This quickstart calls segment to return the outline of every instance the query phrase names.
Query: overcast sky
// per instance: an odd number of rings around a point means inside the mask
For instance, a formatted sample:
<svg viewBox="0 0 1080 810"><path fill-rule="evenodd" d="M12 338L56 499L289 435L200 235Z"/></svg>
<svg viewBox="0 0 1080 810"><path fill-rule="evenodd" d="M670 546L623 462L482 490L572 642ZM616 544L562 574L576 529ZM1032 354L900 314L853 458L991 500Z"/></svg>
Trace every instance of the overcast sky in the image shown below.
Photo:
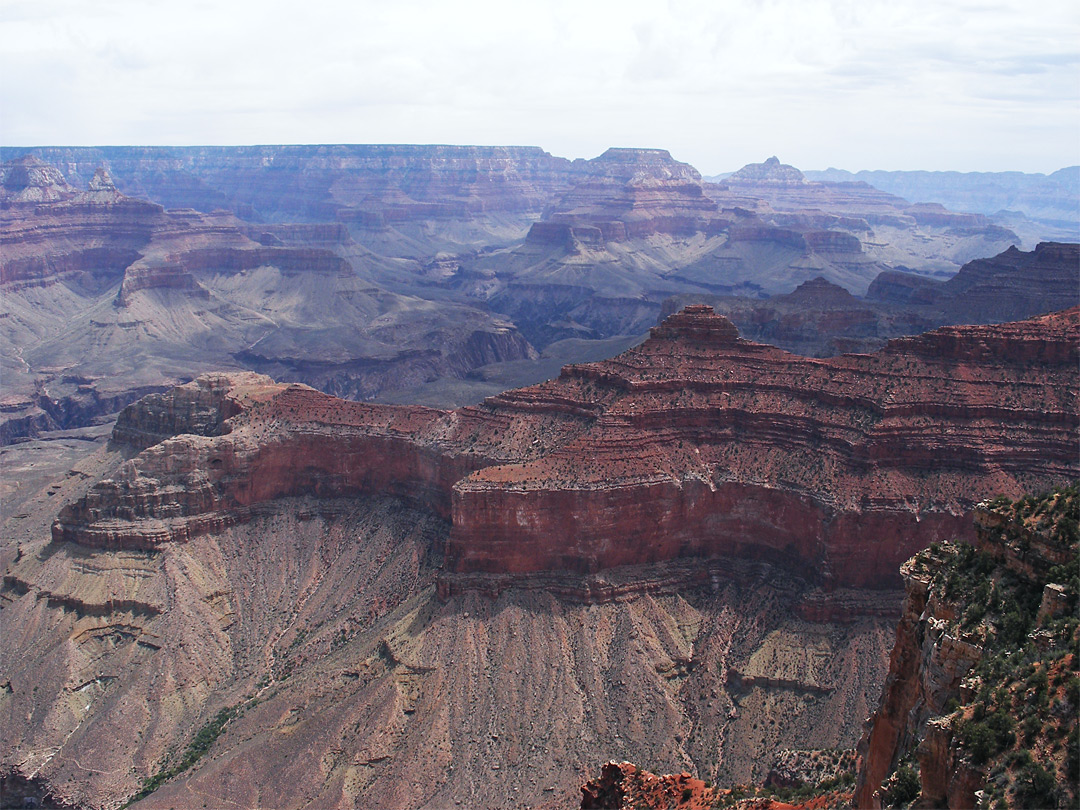
<svg viewBox="0 0 1080 810"><path fill-rule="evenodd" d="M593 157L609 146L661 147L710 175L774 155L801 168L1051 171L1080 161L1080 7L1076 0L931 0L649 0L539 0L529 3L477 0L396 0L333 2L325 0L0 0L0 145L325 143L535 144L564 157Z"/></svg>

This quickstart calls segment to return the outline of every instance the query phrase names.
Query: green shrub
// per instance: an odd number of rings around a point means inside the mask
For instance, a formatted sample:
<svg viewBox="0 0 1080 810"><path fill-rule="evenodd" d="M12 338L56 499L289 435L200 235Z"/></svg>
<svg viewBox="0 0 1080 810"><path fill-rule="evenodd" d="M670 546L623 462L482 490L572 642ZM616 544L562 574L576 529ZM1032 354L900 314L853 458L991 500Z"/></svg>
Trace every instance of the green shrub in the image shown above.
<svg viewBox="0 0 1080 810"><path fill-rule="evenodd" d="M981 765L988 761L996 752L995 734L985 723L974 721L962 721L957 727L957 734L976 765Z"/></svg>
<svg viewBox="0 0 1080 810"><path fill-rule="evenodd" d="M901 766L896 772L888 788L883 792L884 804L889 807L902 807L914 801L920 793L920 781L917 772L908 766Z"/></svg>
<svg viewBox="0 0 1080 810"><path fill-rule="evenodd" d="M199 730L186 749L180 761L174 766L161 770L152 776L145 779L140 789L123 807L127 807L137 801L151 794L164 783L188 769L203 756L224 729L225 725L239 712L237 706L220 710L217 715Z"/></svg>
<svg viewBox="0 0 1080 810"><path fill-rule="evenodd" d="M1038 763L1032 762L1024 766L1016 781L1016 791L1017 807L1033 810L1044 810L1057 807L1057 788L1054 777Z"/></svg>

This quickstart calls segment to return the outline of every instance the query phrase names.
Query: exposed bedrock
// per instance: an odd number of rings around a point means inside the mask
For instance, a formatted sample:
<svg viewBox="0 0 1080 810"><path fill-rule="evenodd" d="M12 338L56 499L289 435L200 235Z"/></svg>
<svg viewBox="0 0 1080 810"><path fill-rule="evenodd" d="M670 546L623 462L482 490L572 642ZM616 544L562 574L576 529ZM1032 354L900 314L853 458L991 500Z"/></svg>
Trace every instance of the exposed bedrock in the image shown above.
<svg viewBox="0 0 1080 810"><path fill-rule="evenodd" d="M900 562L933 540L971 536L969 513L976 491L1012 490L1030 475L1044 481L1062 481L1077 469L1070 431L1076 424L1076 348L1066 335L1075 333L1078 313L991 329L948 329L892 343L881 353L814 362L739 340L729 322L700 307L689 307L654 330L652 340L611 361L567 368L558 384L620 392L588 430L563 447L530 462L483 469L456 485L447 567L454 572L567 569L587 574L614 565L686 556L741 555L809 566L824 583L894 584ZM1057 393L1030 384L1032 368L1045 368Z"/></svg>
<svg viewBox="0 0 1080 810"><path fill-rule="evenodd" d="M580 232L586 241L592 241L591 232L596 232L604 242L619 242L661 234L684 236L702 232L717 233L727 225L714 201L705 196L700 175L692 166L674 160L667 150L611 148L595 159L574 163L584 173L578 183L552 204L544 213L544 222L533 224L530 239L534 241L549 241L561 232L551 226L560 224L571 228L575 236Z"/></svg>
<svg viewBox="0 0 1080 810"><path fill-rule="evenodd" d="M227 392L217 385L222 378L205 377L163 396L150 397L124 412L113 435L114 441L140 445L156 437L173 434L122 465L114 477L100 482L83 498L63 510L53 528L54 539L100 548L152 549L166 542L183 541L251 519L251 507L293 494L329 498L379 493L396 495L445 517L449 515L451 485L484 463L483 459L415 441L414 436L443 414L424 408L375 407L339 400L306 387L279 385L257 374L232 375ZM222 421L221 416L245 408L241 423Z"/></svg>
<svg viewBox="0 0 1080 810"><path fill-rule="evenodd" d="M707 303L732 320L744 337L808 356L825 357L851 351L866 352L881 348L889 338L915 334L948 324L985 324L1030 318L1056 309L1073 298L1080 289L1080 245L1044 242L1028 253L1013 247L994 257L967 262L956 276L944 282L907 272L891 270L881 272L871 284L866 298L859 298L820 276L798 286L793 292L764 299L682 293L664 301L662 316L670 315L688 303Z"/></svg>
<svg viewBox="0 0 1080 810"><path fill-rule="evenodd" d="M566 367L559 379L492 397L480 406L450 411L344 402L304 386L285 386L255 375L209 378L133 406L121 419L113 438L140 446L175 433L143 451L60 515L53 537L92 546L150 548L246 520L252 506L288 495L335 497L382 493L401 496L454 521L445 550L448 593L458 576L518 577L554 571L588 575L610 567L729 555L782 563L825 585L893 586L900 562L931 541L970 536L970 508L983 497L1052 485L1078 474L1075 444L1080 309L996 327L955 327L893 342L876 354L813 361L742 340L730 322L699 305L669 317L644 344L608 361Z"/></svg>
<svg viewBox="0 0 1080 810"><path fill-rule="evenodd" d="M946 514L920 515L892 510L884 513L838 514L797 493L743 484L713 485L693 479L685 482L668 481L590 490L563 489L534 492L457 488L448 563L454 572L527 573L555 569L587 574L622 565L656 563L675 558L730 556L766 561L796 569L809 565L820 582L858 587L894 586L899 564L916 549L931 541L970 536L964 517Z"/></svg>
<svg viewBox="0 0 1080 810"><path fill-rule="evenodd" d="M51 164L64 166L76 178L89 177L99 165L107 165L126 194L145 196L169 207L191 207L205 212L226 207L252 222L295 219L340 220L372 226L442 217L468 218L480 213L538 213L553 189L565 189L577 172L572 163L535 147L384 145L269 145L241 147L71 147L37 148L32 151Z"/></svg>
<svg viewBox="0 0 1080 810"><path fill-rule="evenodd" d="M891 774L917 760L921 793L912 806L953 808L1075 806L1076 773L1066 762L1074 753L1050 742L1076 732L1075 699L1044 699L1024 681L1032 671L1050 673L1050 683L1064 685L1066 671L1075 673L1076 625L1053 620L1076 613L1076 585L1061 584L1076 567L1077 541L1076 485L1011 503L1005 497L983 502L974 509L975 549L946 544L921 551L901 567L906 594L880 702L867 724L858 748L860 760L854 807L879 808L888 797ZM1018 757L1015 745L1029 761L1032 755L1055 776L1058 803L1023 796L1019 789L996 801L1009 785L996 778ZM991 716L1008 727L980 747L972 729Z"/></svg>
<svg viewBox="0 0 1080 810"><path fill-rule="evenodd" d="M955 276L947 281L939 282L895 271L884 272L875 279L867 291L867 300L876 304L903 306L937 319L939 323L981 323L1014 320L1053 310L1063 303L1076 300L1080 276L1080 245L1055 242L1038 243L1034 251L1024 252L1013 247L995 256L966 263Z"/></svg>

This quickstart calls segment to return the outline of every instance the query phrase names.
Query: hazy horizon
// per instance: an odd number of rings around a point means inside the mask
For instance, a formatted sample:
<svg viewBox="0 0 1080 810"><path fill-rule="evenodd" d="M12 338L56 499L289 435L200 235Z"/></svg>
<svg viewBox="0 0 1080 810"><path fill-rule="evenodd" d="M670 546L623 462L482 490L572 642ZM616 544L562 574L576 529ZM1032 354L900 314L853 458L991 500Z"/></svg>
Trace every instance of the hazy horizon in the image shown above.
<svg viewBox="0 0 1080 810"><path fill-rule="evenodd" d="M602 154L570 156L556 153L540 144L502 144L398 143L312 143L243 143L141 144L137 143L85 144L64 143L0 145L0 160L6 160L2 152L13 150L17 151L73 148L78 149L157 148L163 149L232 148L286 147L383 146L449 147L518 148L539 148L557 158L564 158L570 160L595 158ZM853 168L832 165L824 167L794 166L804 173L836 171L847 172L854 175L864 172L921 172L933 174L1006 173L1048 176L1056 172L1072 168L1080 168L1076 163L1047 171L1029 172L1013 169L974 170L964 171L952 169L909 169ZM731 174L748 164L741 165L710 172L702 171L696 166L704 178L721 177ZM638 146L614 145L610 148L666 149L661 146ZM771 157L778 157L782 163L792 165L781 156L769 155L749 162L761 163ZM671 155L674 160L682 160L678 155Z"/></svg>
<svg viewBox="0 0 1080 810"><path fill-rule="evenodd" d="M556 0L508 13L506 5L482 0L447 5L418 0L393 5L310 1L301 8L282 2L189 3L183 8L123 0L104 0L91 6L72 0L12 0L0 9L7 40L0 58L0 144L17 146L399 143L481 145L536 145L563 158L594 157L610 146L662 147L709 177L773 156L802 169L1051 172L1080 163L1080 13L1073 2L1047 0L1033 14L1026 3L961 0L897 4L870 0L736 0L721 7L703 0L574 3Z"/></svg>

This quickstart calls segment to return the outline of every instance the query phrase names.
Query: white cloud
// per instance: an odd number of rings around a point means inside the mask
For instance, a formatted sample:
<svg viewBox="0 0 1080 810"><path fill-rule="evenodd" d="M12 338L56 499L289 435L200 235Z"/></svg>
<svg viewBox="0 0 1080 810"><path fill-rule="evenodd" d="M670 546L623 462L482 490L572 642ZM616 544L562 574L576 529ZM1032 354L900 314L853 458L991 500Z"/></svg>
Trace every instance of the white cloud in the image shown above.
<svg viewBox="0 0 1080 810"><path fill-rule="evenodd" d="M805 167L1052 170L1079 161L1080 121L1080 14L1071 2L1044 0L1034 9L1018 2L827 0L612 0L510 4L487 0L370 2L164 2L148 0L11 0L0 7L6 46L0 54L0 144L356 142L529 143L569 157L596 155L609 145L662 146L709 174L773 155Z"/></svg>

